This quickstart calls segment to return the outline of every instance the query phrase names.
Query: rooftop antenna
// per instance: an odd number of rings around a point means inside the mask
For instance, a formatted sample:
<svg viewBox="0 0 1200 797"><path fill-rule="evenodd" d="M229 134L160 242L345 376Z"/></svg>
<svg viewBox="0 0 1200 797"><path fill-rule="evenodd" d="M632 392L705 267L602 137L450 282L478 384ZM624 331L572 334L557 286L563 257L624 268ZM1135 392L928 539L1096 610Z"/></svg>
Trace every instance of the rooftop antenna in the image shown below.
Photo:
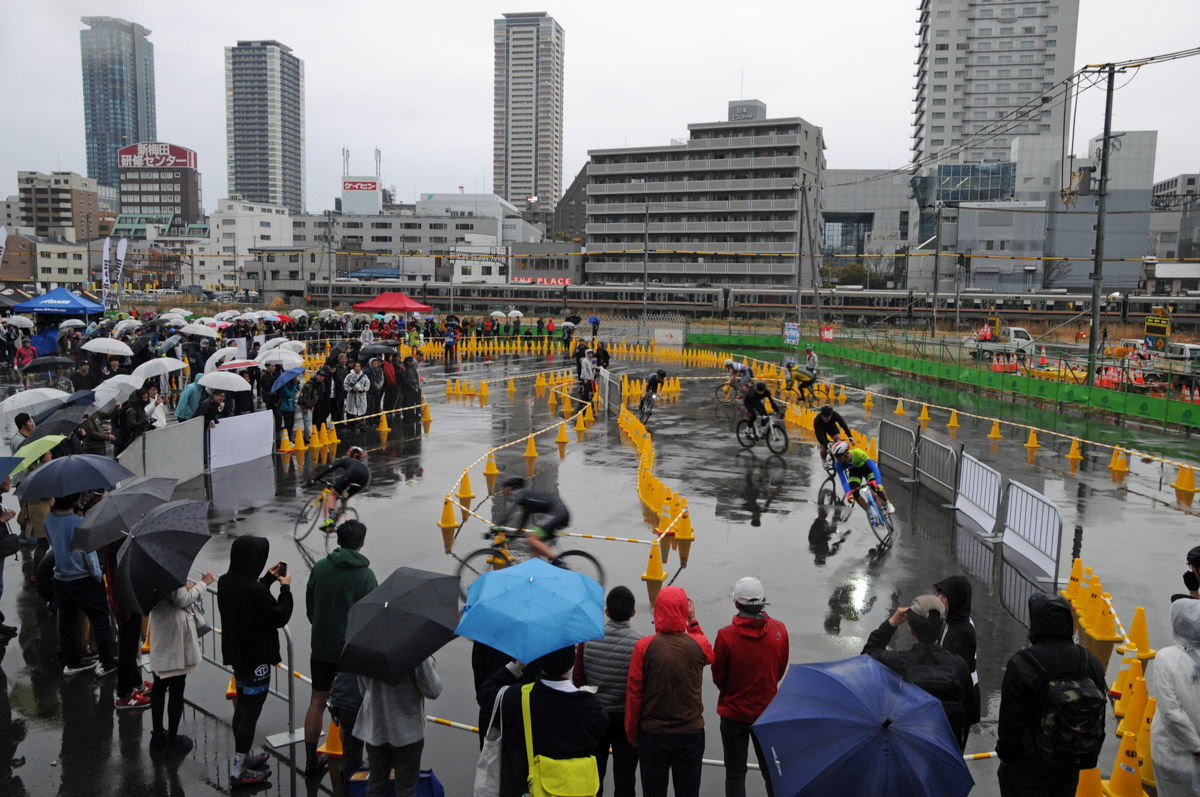
<svg viewBox="0 0 1200 797"><path fill-rule="evenodd" d="M739 99L744 99L744 67L741 71L740 83L739 88Z"/></svg>
<svg viewBox="0 0 1200 797"><path fill-rule="evenodd" d="M382 154L380 149L377 146L374 151L376 172L376 177L381 177L381 156Z"/></svg>
<svg viewBox="0 0 1200 797"><path fill-rule="evenodd" d="M349 176L349 164L350 152L348 148L344 147L342 149L343 172L343 176Z"/></svg>
<svg viewBox="0 0 1200 797"><path fill-rule="evenodd" d="M460 194L464 194L465 193L463 185L459 185L458 188L460 192Z"/></svg>

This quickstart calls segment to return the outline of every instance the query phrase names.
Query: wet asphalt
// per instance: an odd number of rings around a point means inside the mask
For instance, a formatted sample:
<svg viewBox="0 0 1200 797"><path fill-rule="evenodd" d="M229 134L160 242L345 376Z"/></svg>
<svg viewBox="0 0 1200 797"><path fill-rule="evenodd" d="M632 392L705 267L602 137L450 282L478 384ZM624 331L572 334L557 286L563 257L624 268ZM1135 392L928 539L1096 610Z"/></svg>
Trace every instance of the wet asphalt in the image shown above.
<svg viewBox="0 0 1200 797"><path fill-rule="evenodd" d="M1025 643L1026 630L1018 617L1029 590L1044 587L1024 565L1004 559L1004 548L942 506L943 500L885 471L885 483L897 508L897 533L891 550L881 552L862 512L821 505L818 499L826 475L806 437L797 429L784 456L740 448L733 435L731 412L712 401L712 380L685 381L681 400L662 404L648 424L656 452L655 474L688 498L696 536L685 566L673 550L665 568L695 601L701 626L711 641L733 615L731 587L742 576L755 575L765 583L771 614L789 626L792 663L856 656L872 628L943 577L964 572L972 580L985 718L971 735L967 752L994 750L1000 684L1007 657ZM7 560L1 608L21 633L0 650L0 795L225 794L232 749L225 674L207 663L188 680L183 732L195 738L196 749L180 761L163 761L148 754L149 720L142 712L114 712L109 683L86 675L63 681L52 619L18 574L30 567L26 551L20 564ZM1073 474L1063 458L1070 440L1045 438L1030 466L1023 438L1009 429L996 445L985 437L991 424L964 418L956 437L974 455L1055 500L1063 514L1064 535L1059 577L1064 582L1074 551L1100 575L1126 625L1136 605L1147 607L1152 645L1168 645L1168 595L1181 590L1184 552L1197 542L1197 509L1181 506L1169 487L1175 469L1136 460L1120 485L1109 476L1107 451L1090 451ZM494 447L553 423L547 400L521 379L512 398L494 382L489 402L443 398L440 379L497 380L563 365L534 357L428 368L432 425L397 423L385 437L373 429L343 432L341 450L354 443L367 449L373 484L352 502L369 530L364 550L381 580L399 565L453 573L458 561L444 553L438 526L443 497L466 466ZM231 541L242 534L268 537L272 560L288 561L298 606L291 623L297 671L308 673L308 630L302 597L311 564L325 549L294 543L292 521L313 490L304 486L316 465L313 455L274 457L207 475L177 487L176 497L213 500L212 537L196 567L224 572ZM579 440L572 428L563 457L549 435L539 437L534 486L560 492L572 513L571 531L649 539L655 524L636 500L637 458L612 417L605 414ZM927 385L895 376L827 361L832 379L908 399L911 419L924 401L1171 456L1196 455L1196 440ZM585 549L603 562L608 587L626 583L639 599L634 628L651 632L651 610L642 576L648 546L595 540L564 540L564 547ZM471 733L430 724L422 766L434 769L451 795L468 794L478 747ZM428 714L474 725L476 716L467 640L455 640L436 656L445 692L426 706ZM294 771L304 754L300 745L276 751L275 778L263 794L331 794L330 776L307 782ZM893 406L878 402L870 414L854 394L841 410L853 428L874 434ZM706 758L721 759L714 686L705 680ZM288 728L284 702L271 699L259 724L260 738ZM997 795L994 761L970 763L979 795ZM497 453L501 473L527 475L523 444ZM481 522L466 523L453 548L459 556L483 545ZM705 767L703 795L723 794L722 770ZM641 378L653 368L649 363L614 362L614 370ZM308 686L297 683L295 725L299 725L308 700ZM485 491L480 466L470 473L478 503ZM1117 749L1114 738L1100 760L1107 777ZM929 428L943 430L949 413L932 410ZM711 376L714 370L672 369L672 375ZM749 793L764 793L752 771Z"/></svg>

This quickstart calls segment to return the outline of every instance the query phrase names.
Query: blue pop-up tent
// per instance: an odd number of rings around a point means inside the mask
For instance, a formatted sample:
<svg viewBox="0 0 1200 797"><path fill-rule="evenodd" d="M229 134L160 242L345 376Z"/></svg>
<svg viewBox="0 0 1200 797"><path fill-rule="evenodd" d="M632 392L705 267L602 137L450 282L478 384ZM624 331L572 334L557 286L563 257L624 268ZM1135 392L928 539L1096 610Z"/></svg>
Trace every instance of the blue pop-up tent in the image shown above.
<svg viewBox="0 0 1200 797"><path fill-rule="evenodd" d="M60 287L47 293L19 304L12 308L14 313L27 313L78 316L83 316L102 313L105 309L99 304L79 296L64 288Z"/></svg>

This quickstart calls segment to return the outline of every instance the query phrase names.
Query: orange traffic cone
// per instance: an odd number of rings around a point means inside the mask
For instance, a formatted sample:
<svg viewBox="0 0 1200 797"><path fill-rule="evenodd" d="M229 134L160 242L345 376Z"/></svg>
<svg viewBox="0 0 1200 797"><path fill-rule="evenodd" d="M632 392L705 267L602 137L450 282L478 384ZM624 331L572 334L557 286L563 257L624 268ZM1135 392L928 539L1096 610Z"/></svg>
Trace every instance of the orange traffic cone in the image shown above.
<svg viewBox="0 0 1200 797"><path fill-rule="evenodd" d="M331 720L328 726L328 730L326 740L318 747L317 752L326 754L331 758L342 758L343 754L342 741L340 733L340 726L336 724Z"/></svg>

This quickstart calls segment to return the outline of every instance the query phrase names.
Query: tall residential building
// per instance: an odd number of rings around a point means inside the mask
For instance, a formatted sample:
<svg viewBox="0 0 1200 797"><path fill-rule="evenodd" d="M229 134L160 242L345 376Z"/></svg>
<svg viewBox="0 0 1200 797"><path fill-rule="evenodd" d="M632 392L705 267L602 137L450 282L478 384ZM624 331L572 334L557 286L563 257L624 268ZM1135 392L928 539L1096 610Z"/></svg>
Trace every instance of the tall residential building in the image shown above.
<svg viewBox="0 0 1200 797"><path fill-rule="evenodd" d="M80 31L87 162L89 175L101 186L115 188L118 183L118 150L131 144L157 139L154 62L154 45L146 39L152 32L138 24L107 16L80 18L90 28Z"/></svg>
<svg viewBox="0 0 1200 797"><path fill-rule="evenodd" d="M304 212L306 186L305 135L304 62L292 54L290 48L276 41L238 41L237 46L225 48L225 70L227 137L228 192L249 202L282 205L294 214Z"/></svg>
<svg viewBox="0 0 1200 797"><path fill-rule="evenodd" d="M494 22L494 103L493 192L519 207L553 215L562 190L564 31L555 20L543 12L505 14Z"/></svg>
<svg viewBox="0 0 1200 797"><path fill-rule="evenodd" d="M70 172L54 172L47 174L34 171L22 171L17 174L19 211L22 227L30 228L36 236L72 241L84 241L97 230L99 223L98 197L95 180Z"/></svg>
<svg viewBox="0 0 1200 797"><path fill-rule="evenodd" d="M913 131L913 162L919 162L949 149L941 163L972 164L1007 162L1011 143L1016 136L1048 135L1059 141L1069 115L1069 98L1058 84L1073 73L1080 0L1022 0L999 2L988 0L919 0ZM981 135L989 140L968 141Z"/></svg>
<svg viewBox="0 0 1200 797"><path fill-rule="evenodd" d="M811 284L814 264L810 253L821 250L822 240L820 185L824 182L825 152L822 129L800 118L767 118L766 105L756 100L729 102L729 121L689 124L690 138L667 145L589 151L586 234L589 255L586 270L589 282L642 283L644 266L651 281L671 284L795 285L797 246L803 214L804 286ZM800 213L802 200L807 204L807 214Z"/></svg>

